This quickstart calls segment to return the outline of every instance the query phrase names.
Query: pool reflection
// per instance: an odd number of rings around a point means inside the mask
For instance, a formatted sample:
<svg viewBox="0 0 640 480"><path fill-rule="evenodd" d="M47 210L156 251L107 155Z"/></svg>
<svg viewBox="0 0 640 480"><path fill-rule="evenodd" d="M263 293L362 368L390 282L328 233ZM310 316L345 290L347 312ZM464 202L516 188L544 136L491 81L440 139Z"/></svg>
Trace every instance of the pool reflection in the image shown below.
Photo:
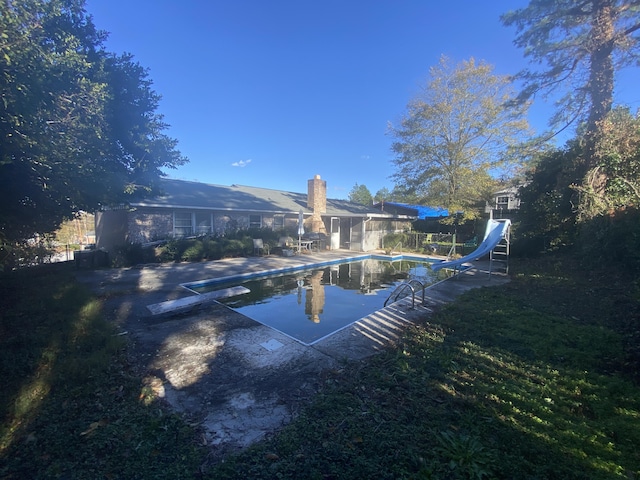
<svg viewBox="0 0 640 480"><path fill-rule="evenodd" d="M224 300L226 305L259 322L276 329L304 343L311 343L336 331L383 307L386 299L396 286L410 277L420 280L426 286L447 276L445 271L434 272L429 268L428 263L404 260L392 262L376 259L367 259L342 264L338 264L244 281L198 288L199 293L241 284L249 289L250 293Z"/></svg>

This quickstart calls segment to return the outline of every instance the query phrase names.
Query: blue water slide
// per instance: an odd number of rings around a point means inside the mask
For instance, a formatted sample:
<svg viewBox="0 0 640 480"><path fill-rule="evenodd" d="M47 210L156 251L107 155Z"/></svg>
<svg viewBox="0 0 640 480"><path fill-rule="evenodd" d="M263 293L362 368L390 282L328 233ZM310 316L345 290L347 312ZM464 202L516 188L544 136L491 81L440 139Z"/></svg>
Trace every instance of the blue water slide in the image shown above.
<svg viewBox="0 0 640 480"><path fill-rule="evenodd" d="M434 271L444 268L453 268L461 265L465 263L474 261L490 253L508 234L511 223L510 219L502 219L500 220L489 220L487 226L484 239L477 249L468 255L458 259L438 262L431 265Z"/></svg>

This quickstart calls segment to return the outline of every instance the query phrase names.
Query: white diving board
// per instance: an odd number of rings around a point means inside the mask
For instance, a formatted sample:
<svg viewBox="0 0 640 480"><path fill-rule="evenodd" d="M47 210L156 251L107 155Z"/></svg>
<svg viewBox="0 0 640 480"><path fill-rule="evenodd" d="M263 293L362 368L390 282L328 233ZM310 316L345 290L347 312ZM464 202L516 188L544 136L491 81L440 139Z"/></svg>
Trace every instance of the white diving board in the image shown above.
<svg viewBox="0 0 640 480"><path fill-rule="evenodd" d="M153 316L174 311L188 308L220 299L248 293L251 291L247 288L242 286L237 286L228 288L206 293L158 303L146 306Z"/></svg>

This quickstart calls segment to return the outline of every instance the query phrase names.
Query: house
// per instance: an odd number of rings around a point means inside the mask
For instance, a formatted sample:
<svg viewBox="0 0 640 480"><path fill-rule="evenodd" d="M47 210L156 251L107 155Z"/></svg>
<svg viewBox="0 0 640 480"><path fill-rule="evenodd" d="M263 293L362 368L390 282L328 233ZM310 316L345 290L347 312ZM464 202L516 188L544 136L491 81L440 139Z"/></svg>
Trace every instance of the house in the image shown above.
<svg viewBox="0 0 640 480"><path fill-rule="evenodd" d="M493 194L492 204L487 204L485 208L485 213L489 213L494 217L499 218L506 214L512 213L520 208L519 186L514 186L512 187L506 187L498 191Z"/></svg>
<svg viewBox="0 0 640 480"><path fill-rule="evenodd" d="M317 175L308 182L306 194L239 185L226 186L171 179L162 179L162 195L132 203L125 207L106 209L96 214L96 247L109 251L117 246L132 243L146 243L165 239L213 234L220 235L231 230L254 228L270 228L276 230L286 230L297 236L298 217L301 211L304 218L305 231L325 234L328 239L326 248L335 249L343 248L358 251L371 251L379 248L384 235L408 229L415 217L409 214L395 214L343 200L328 199L326 195L326 182Z"/></svg>

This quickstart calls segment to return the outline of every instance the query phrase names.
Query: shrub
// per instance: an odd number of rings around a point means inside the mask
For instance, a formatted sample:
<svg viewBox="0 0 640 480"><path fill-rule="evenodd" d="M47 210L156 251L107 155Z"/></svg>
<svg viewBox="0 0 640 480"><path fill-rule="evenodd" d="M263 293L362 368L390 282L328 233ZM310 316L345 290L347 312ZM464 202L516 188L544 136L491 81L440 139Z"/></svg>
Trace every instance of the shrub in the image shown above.
<svg viewBox="0 0 640 480"><path fill-rule="evenodd" d="M51 262L51 258L55 252L53 240L50 236L46 235L33 239L23 241L13 242L6 241L0 234L0 271L4 270L9 271L13 269L42 264Z"/></svg>
<svg viewBox="0 0 640 480"><path fill-rule="evenodd" d="M535 164L533 169L528 175L528 184L519 191L521 203L519 218L518 235L514 240L512 254L524 256L533 256L548 250L555 250L572 245L575 239L576 223L575 205L577 201L577 195L573 186L581 182L581 174L579 169L582 147L578 141L568 142L567 148L545 152Z"/></svg>
<svg viewBox="0 0 640 480"><path fill-rule="evenodd" d="M624 263L626 268L640 268L640 210L634 207L618 209L605 215L599 215L582 224L579 239L579 244L582 254L591 261L598 262L615 262Z"/></svg>
<svg viewBox="0 0 640 480"><path fill-rule="evenodd" d="M212 237L205 237L202 241L204 257L209 260L214 260L222 258L223 254L223 248L219 239Z"/></svg>
<svg viewBox="0 0 640 480"><path fill-rule="evenodd" d="M244 239L225 239L222 246L223 253L223 257L232 257L243 256L251 252L253 247L253 243L251 238L248 237Z"/></svg>
<svg viewBox="0 0 640 480"><path fill-rule="evenodd" d="M155 249L151 247L143 247L139 242L118 247L114 251L111 260L111 264L116 267L129 266L140 264L157 262L158 260Z"/></svg>
<svg viewBox="0 0 640 480"><path fill-rule="evenodd" d="M194 240L190 242L190 244L181 255L180 260L185 261L200 261L204 259L205 255L205 251L203 243L201 240Z"/></svg>
<svg viewBox="0 0 640 480"><path fill-rule="evenodd" d="M113 266L129 266L142 263L159 262L170 262L215 260L227 257L247 256L253 253L253 238L262 238L264 243L273 247L277 244L279 238L288 234L284 231L274 231L266 228L254 229L256 228L227 233L223 236L213 235L191 238L172 239L161 245L153 247L144 247L139 244L131 244L115 249Z"/></svg>
<svg viewBox="0 0 640 480"><path fill-rule="evenodd" d="M391 233L393 234L388 234L383 237L383 247L386 252L390 253L392 249L397 248L396 246L399 244L403 245L407 245L408 239L407 234L403 233Z"/></svg>

